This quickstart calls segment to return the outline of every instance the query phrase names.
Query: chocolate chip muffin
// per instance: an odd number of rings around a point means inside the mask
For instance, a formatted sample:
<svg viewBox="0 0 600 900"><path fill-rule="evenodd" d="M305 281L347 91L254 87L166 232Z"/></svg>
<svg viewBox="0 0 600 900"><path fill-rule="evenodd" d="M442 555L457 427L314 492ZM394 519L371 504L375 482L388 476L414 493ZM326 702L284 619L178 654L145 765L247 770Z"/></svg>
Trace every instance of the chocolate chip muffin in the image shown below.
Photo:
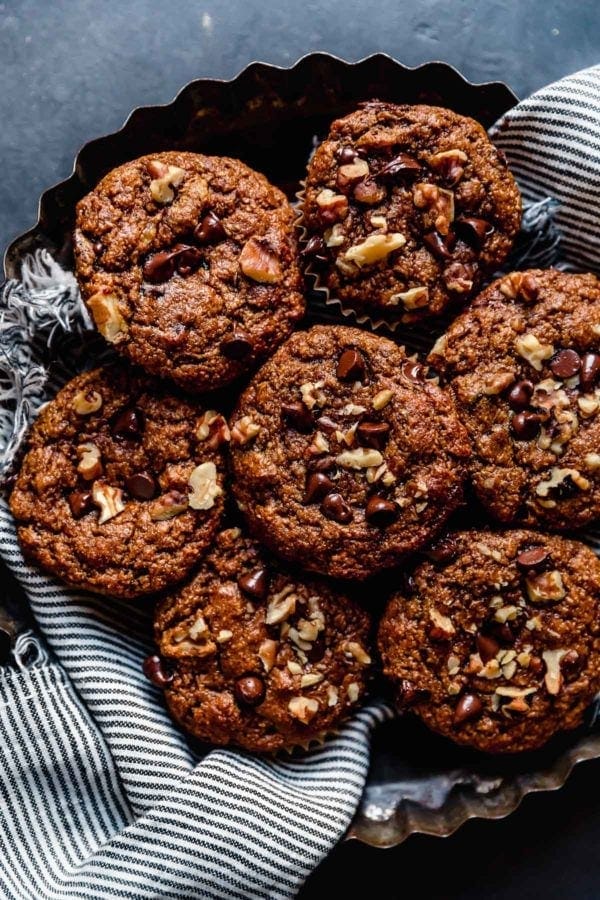
<svg viewBox="0 0 600 900"><path fill-rule="evenodd" d="M284 195L261 175L237 160L180 152L164 152L139 158L112 171L78 204L74 239L76 272L85 302L100 332L119 352L154 375L169 377L187 390L204 391L222 386L258 365L291 331L295 322L303 315L304 305L297 261L292 211Z"/></svg>
<svg viewBox="0 0 600 900"><path fill-rule="evenodd" d="M451 397L425 376L426 369L393 342L356 329L332 326L319 326L293 335L258 373L241 396L231 422L231 462L234 494L255 536L281 556L308 569L343 578L363 578L397 564L404 554L420 548L438 532L450 514L460 504L469 448L466 433L457 419Z"/></svg>
<svg viewBox="0 0 600 900"><path fill-rule="evenodd" d="M70 585L113 596L131 598L157 591L183 579L210 543L218 528L223 502L223 466L220 445L228 436L227 421L214 410L206 410L166 391L158 382L119 366L96 369L73 378L43 409L33 426L28 447L10 501L23 551L29 558Z"/></svg>
<svg viewBox="0 0 600 900"><path fill-rule="evenodd" d="M600 516L600 281L592 275L534 270L511 274L493 283L463 312L436 344L428 359L452 385L460 415L470 434L473 445L471 473L475 491L487 510L500 522L539 525L559 530L583 527Z"/></svg>
<svg viewBox="0 0 600 900"><path fill-rule="evenodd" d="M490 142L483 127L475 121L446 109L422 105L400 105L374 101L362 104L358 110L334 122L326 139L317 149L309 165L303 209L309 240L303 255L322 271L322 281L344 306L406 322L441 313L451 303L464 302L507 255L520 224L521 206L519 191L502 155Z"/></svg>
<svg viewBox="0 0 600 900"><path fill-rule="evenodd" d="M428 727L456 741L493 754L537 749L556 732L580 726L588 706L600 689L600 562L588 546L561 537L517 530L500 533L477 531L459 533L449 537L444 554L419 566L404 591L393 596L380 623L378 639L385 675L393 682L400 708L412 708Z"/></svg>
<svg viewBox="0 0 600 900"><path fill-rule="evenodd" d="M191 582L163 601L156 610L155 633L160 655L147 659L144 668L148 677L165 691L165 699L174 718L198 739L216 744L233 744L256 752L272 752L307 742L333 729L355 706L365 693L371 660L369 646L369 617L363 609L332 587L294 574L277 564L235 527L222 532Z"/></svg>

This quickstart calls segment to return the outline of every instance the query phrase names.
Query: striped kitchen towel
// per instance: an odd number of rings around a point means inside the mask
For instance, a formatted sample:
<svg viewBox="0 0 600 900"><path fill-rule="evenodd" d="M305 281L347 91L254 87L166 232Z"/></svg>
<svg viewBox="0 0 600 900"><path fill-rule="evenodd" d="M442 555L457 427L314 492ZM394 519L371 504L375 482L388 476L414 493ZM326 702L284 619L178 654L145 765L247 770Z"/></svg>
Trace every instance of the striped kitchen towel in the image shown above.
<svg viewBox="0 0 600 900"><path fill-rule="evenodd" d="M373 702L323 745L291 759L263 759L219 748L201 758L167 716L159 693L141 675L141 662L151 648L151 612L146 602L118 602L68 589L23 561L5 502L0 505L0 555L27 594L44 641L25 635L16 642L13 665L0 671L0 894L7 900L47 900L109 898L293 898L306 877L344 834L358 805L368 770L370 734L374 726L392 713L382 702ZM545 88L513 109L495 128L495 138L506 153L527 200L526 245L520 248L522 264L542 261L598 270L600 157L600 65ZM22 282L7 284L0 313L0 385L6 405L0 415L0 447L7 467L34 414L70 373L74 342L81 341L87 326L73 279L42 253L25 265ZM58 361L49 378L41 359L48 343ZM559 247L556 226L563 236Z"/></svg>

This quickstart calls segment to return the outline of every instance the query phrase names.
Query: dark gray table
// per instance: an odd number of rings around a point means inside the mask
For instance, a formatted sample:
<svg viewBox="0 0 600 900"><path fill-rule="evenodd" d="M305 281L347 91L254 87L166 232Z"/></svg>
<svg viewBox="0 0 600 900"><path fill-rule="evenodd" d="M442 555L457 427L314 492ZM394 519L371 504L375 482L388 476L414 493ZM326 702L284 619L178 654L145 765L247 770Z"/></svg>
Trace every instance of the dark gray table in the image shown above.
<svg viewBox="0 0 600 900"><path fill-rule="evenodd" d="M505 0L501 3L493 0L329 0L288 3L269 0L165 0L151 3L144 0L11 0L0 4L0 246L34 223L38 196L44 188L68 175L76 149L91 138L117 129L133 106L168 101L185 82L200 76L231 77L254 58L286 66L309 50L326 50L352 60L381 50L412 66L430 59L445 59L474 80L505 79L521 97L555 78L600 60L600 7L597 0ZM600 897L600 799L597 795L600 765L592 763L580 767L560 794L529 797L518 812L503 822L471 822L447 840L418 837L387 853L353 844L340 845L307 883L302 897L397 898L418 894L426 898L509 900L540 894L546 900L567 896L583 900Z"/></svg>

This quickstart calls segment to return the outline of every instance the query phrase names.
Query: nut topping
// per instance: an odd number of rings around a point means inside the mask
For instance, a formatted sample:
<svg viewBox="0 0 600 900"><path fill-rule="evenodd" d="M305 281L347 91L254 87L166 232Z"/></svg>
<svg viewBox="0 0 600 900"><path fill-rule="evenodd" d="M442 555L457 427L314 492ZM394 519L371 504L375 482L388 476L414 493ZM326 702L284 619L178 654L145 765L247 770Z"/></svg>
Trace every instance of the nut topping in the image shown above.
<svg viewBox="0 0 600 900"><path fill-rule="evenodd" d="M554 352L554 348L552 344L542 344L533 333L529 333L519 337L515 341L515 347L518 354L522 357L537 371L541 371L543 362L553 356Z"/></svg>
<svg viewBox="0 0 600 900"><path fill-rule="evenodd" d="M153 502L149 512L150 518L154 521L164 521L174 517L184 512L188 509L188 497L177 490L172 490L161 495L157 500Z"/></svg>
<svg viewBox="0 0 600 900"><path fill-rule="evenodd" d="M196 429L195 434L197 440L202 442L207 441L207 446L213 449L218 448L221 444L230 440L231 435L226 421L222 415L214 410L206 410L203 414Z"/></svg>
<svg viewBox="0 0 600 900"><path fill-rule="evenodd" d="M93 295L86 301L91 312L98 330L109 343L118 343L124 339L128 332L128 325L120 311L119 300L115 294L99 291Z"/></svg>
<svg viewBox="0 0 600 900"><path fill-rule="evenodd" d="M406 310L412 310L425 307L429 302L429 291L427 287L423 286L419 286L410 289L406 291L393 294L387 301L387 305L397 305L401 302Z"/></svg>
<svg viewBox="0 0 600 900"><path fill-rule="evenodd" d="M567 651L563 649L549 650L542 653L542 659L546 667L546 673L544 679L546 688L549 694L553 695L557 695L562 687L563 679L560 667L561 660L567 655Z"/></svg>
<svg viewBox="0 0 600 900"><path fill-rule="evenodd" d="M555 570L538 574L531 574L525 580L525 585L530 602L535 603L542 603L557 602L561 600L566 596L566 592L560 571Z"/></svg>
<svg viewBox="0 0 600 900"><path fill-rule="evenodd" d="M79 415L86 416L98 411L102 407L103 399L100 393L92 390L93 391L79 391L73 398L72 404L75 412Z"/></svg>
<svg viewBox="0 0 600 900"><path fill-rule="evenodd" d="M351 246L343 255L342 259L359 267L368 266L385 259L392 252L404 246L406 239L401 233L393 232L387 234L377 233L369 235L365 240L358 244Z"/></svg>
<svg viewBox="0 0 600 900"><path fill-rule="evenodd" d="M243 248L239 258L240 267L244 275L253 280L260 283L276 283L282 279L282 270L281 263L277 255L267 242L253 237L248 240Z"/></svg>
<svg viewBox="0 0 600 900"><path fill-rule="evenodd" d="M147 165L147 169L152 179L150 183L150 193L153 200L162 205L168 204L172 202L175 196L174 189L181 185L185 177L185 171L177 166L167 165L157 160L150 160Z"/></svg>
<svg viewBox="0 0 600 900"><path fill-rule="evenodd" d="M455 634L455 629L450 619L441 613L436 608L432 607L429 610L429 615L433 623L433 627L430 631L430 637L434 640L447 640Z"/></svg>
<svg viewBox="0 0 600 900"><path fill-rule="evenodd" d="M275 640L267 639L262 642L258 652L259 657L266 673L270 672L275 664L278 646Z"/></svg>
<svg viewBox="0 0 600 900"><path fill-rule="evenodd" d="M286 621L295 611L297 598L292 585L287 585L280 591L272 596L268 602L265 620L267 625L271 625Z"/></svg>
<svg viewBox="0 0 600 900"><path fill-rule="evenodd" d="M464 173L464 165L468 160L467 153L457 148L446 151L439 152L431 156L428 162L430 167L439 174L452 185L456 184L462 177Z"/></svg>
<svg viewBox="0 0 600 900"><path fill-rule="evenodd" d="M231 442L242 446L253 440L259 433L261 429L260 425L252 421L251 417L246 415L234 423L231 429Z"/></svg>
<svg viewBox="0 0 600 900"><path fill-rule="evenodd" d="M188 484L191 489L188 502L190 508L197 510L206 510L213 507L216 498L220 496L223 492L217 481L217 472L215 464L211 461L200 464L194 468L188 480Z"/></svg>
<svg viewBox="0 0 600 900"><path fill-rule="evenodd" d="M308 724L319 710L319 703L315 699L299 696L292 698L289 702L288 707L290 714L304 724Z"/></svg>
<svg viewBox="0 0 600 900"><path fill-rule="evenodd" d="M370 665L371 661L372 661L370 656L358 642L351 641L346 643L345 647L345 651L351 655L360 665L365 666Z"/></svg>
<svg viewBox="0 0 600 900"><path fill-rule="evenodd" d="M372 401L372 405L375 410L379 411L385 407L392 400L393 396L393 391L388 389L383 389L376 394Z"/></svg>
<svg viewBox="0 0 600 900"><path fill-rule="evenodd" d="M87 481L91 481L98 477L102 472L101 455L99 448L94 444L89 441L78 446L76 449L77 454L80 459L77 468L78 473Z"/></svg>
<svg viewBox="0 0 600 900"><path fill-rule="evenodd" d="M472 267L466 264L455 262L447 266L444 270L443 275L444 281L448 290L458 294L463 294L468 293L472 290L474 282L474 275Z"/></svg>
<svg viewBox="0 0 600 900"><path fill-rule="evenodd" d="M122 490L100 482L95 482L92 486L92 498L95 505L99 507L100 511L98 524L101 525L120 514L125 508L125 504L122 499Z"/></svg>
<svg viewBox="0 0 600 900"><path fill-rule="evenodd" d="M324 385L324 381L319 381L315 383L307 382L300 386L302 401L309 410L312 410L316 407L322 407L326 401L326 397L321 389Z"/></svg>
<svg viewBox="0 0 600 900"><path fill-rule="evenodd" d="M550 478L539 482L536 487L536 493L539 497L546 498L552 492L556 492L560 496L561 490L566 497L570 494L569 484L574 485L581 490L589 490L591 486L590 482L577 470L569 468L552 467L550 471Z"/></svg>
<svg viewBox="0 0 600 900"><path fill-rule="evenodd" d="M316 196L316 202L319 207L319 216L323 225L333 225L346 217L349 208L347 198L342 194L337 194L329 189L324 189ZM327 241L327 246L336 246Z"/></svg>
<svg viewBox="0 0 600 900"><path fill-rule="evenodd" d="M365 159L356 158L353 162L339 166L337 177L337 186L340 191L347 192L359 181L365 178L369 175L369 166Z"/></svg>
<svg viewBox="0 0 600 900"><path fill-rule="evenodd" d="M417 208L427 210L424 216L425 224L433 228L443 236L448 235L450 226L454 219L454 192L426 183L419 183L414 186L413 193L413 202Z"/></svg>
<svg viewBox="0 0 600 900"><path fill-rule="evenodd" d="M344 468L359 470L368 468L372 466L378 466L382 464L383 458L380 452L374 449L367 449L360 447L353 450L344 451L336 457L336 463Z"/></svg>
<svg viewBox="0 0 600 900"><path fill-rule="evenodd" d="M528 302L532 302L537 298L539 291L539 286L534 276L530 274L525 274L518 272L513 272L508 275L500 282L499 287L500 292L509 299L515 299L519 296L522 299Z"/></svg>

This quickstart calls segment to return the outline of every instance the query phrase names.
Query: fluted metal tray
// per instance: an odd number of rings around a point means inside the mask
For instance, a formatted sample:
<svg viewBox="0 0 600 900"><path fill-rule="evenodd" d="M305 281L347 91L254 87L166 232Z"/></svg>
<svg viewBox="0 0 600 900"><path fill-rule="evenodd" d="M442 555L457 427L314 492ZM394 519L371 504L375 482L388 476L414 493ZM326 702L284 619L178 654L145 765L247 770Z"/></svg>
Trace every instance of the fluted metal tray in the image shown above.
<svg viewBox="0 0 600 900"><path fill-rule="evenodd" d="M517 97L502 83L471 84L451 66L437 61L411 69L384 55L375 55L353 64L326 54L309 54L288 70L256 62L231 81L200 79L185 86L171 104L135 109L119 131L92 141L79 150L71 177L47 190L40 199L38 223L8 246L4 262L7 277L18 277L22 256L44 246L64 265L72 263L71 233L75 204L110 168L144 153L177 148L238 157L264 173L293 199L315 140L326 133L330 120L349 111L360 101L375 97L400 102L425 102L443 105L476 118L487 127L515 104ZM348 836L378 847L394 846L416 831L441 836L450 834L470 817L497 818L508 815L528 792L560 788L577 762L600 756L600 736L588 727L557 739L540 752L504 759L487 757L457 748L407 717L383 725L374 736L370 771L363 799Z"/></svg>

